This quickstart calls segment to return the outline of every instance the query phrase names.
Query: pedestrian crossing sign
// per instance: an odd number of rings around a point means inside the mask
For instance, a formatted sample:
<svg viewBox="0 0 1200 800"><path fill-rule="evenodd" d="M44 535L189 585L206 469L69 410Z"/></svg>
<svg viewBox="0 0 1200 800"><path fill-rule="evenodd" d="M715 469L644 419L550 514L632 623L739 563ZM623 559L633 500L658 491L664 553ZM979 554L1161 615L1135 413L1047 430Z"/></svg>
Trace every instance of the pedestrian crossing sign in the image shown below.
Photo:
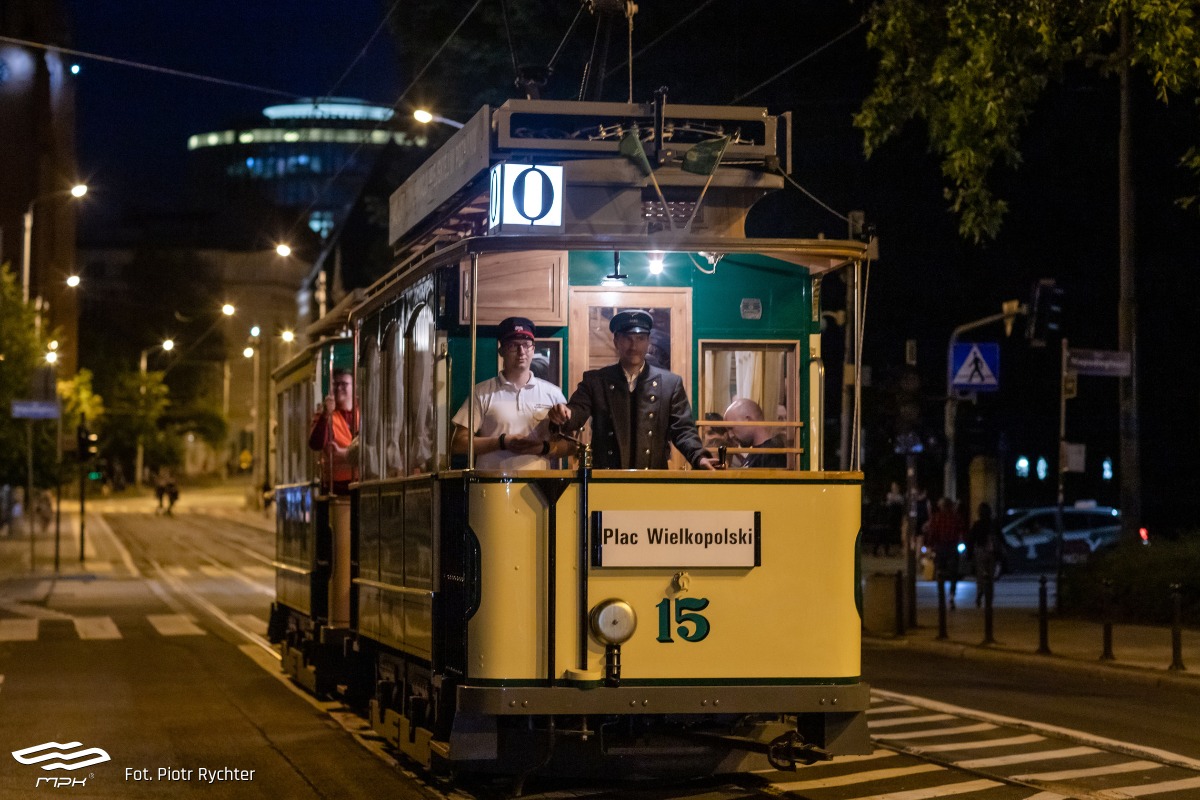
<svg viewBox="0 0 1200 800"><path fill-rule="evenodd" d="M963 343L954 345L952 352L951 375L951 384L953 389L980 391L994 391L999 389L999 345L995 343Z"/></svg>

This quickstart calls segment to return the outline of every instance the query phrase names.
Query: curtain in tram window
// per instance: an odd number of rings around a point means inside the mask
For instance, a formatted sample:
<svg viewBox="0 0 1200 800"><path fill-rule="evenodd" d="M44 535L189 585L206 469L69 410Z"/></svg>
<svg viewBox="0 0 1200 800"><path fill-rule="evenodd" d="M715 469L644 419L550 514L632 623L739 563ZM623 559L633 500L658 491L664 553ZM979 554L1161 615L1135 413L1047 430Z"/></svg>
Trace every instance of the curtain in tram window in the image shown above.
<svg viewBox="0 0 1200 800"><path fill-rule="evenodd" d="M404 379L405 369L406 342L403 332L403 322L401 317L390 323L385 335L386 349L386 368L384 376L385 415L384 450L386 475L392 477L405 475L405 383Z"/></svg>
<svg viewBox="0 0 1200 800"><path fill-rule="evenodd" d="M360 417L360 446L362 465L361 474L362 480L372 480L382 478L382 455L383 447L380 421L382 416L382 383L380 349L375 332L371 331L364 337L360 375L363 384L361 388L362 406Z"/></svg>
<svg viewBox="0 0 1200 800"><path fill-rule="evenodd" d="M705 350L704 373L707 377L706 385L701 388L703 395L701 401L701 408L704 413L714 412L721 415L733 399L733 386L730 380L732 372L733 352L724 350Z"/></svg>
<svg viewBox="0 0 1200 800"><path fill-rule="evenodd" d="M763 403L763 353L759 351L736 351L736 396L751 399L762 407Z"/></svg>
<svg viewBox="0 0 1200 800"><path fill-rule="evenodd" d="M410 323L408 368L409 386L407 405L410 411L409 419L408 458L409 474L423 474L433 470L434 443L436 418L434 378L434 349L436 341L436 326L431 307L426 303L420 303L413 312Z"/></svg>

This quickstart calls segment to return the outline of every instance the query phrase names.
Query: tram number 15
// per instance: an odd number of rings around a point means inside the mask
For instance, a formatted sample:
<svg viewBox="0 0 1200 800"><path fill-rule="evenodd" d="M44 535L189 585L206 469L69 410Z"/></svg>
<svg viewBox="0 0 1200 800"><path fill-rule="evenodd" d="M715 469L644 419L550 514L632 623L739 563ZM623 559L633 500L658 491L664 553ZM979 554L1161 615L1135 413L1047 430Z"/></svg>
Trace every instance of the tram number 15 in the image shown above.
<svg viewBox="0 0 1200 800"><path fill-rule="evenodd" d="M686 642L698 642L704 640L710 632L710 623L706 617L696 612L704 610L709 604L708 598L695 598L681 597L674 600L674 622L677 626L675 632ZM671 633L671 613L672 599L664 598L657 606L659 624L657 642L662 643L674 643Z"/></svg>

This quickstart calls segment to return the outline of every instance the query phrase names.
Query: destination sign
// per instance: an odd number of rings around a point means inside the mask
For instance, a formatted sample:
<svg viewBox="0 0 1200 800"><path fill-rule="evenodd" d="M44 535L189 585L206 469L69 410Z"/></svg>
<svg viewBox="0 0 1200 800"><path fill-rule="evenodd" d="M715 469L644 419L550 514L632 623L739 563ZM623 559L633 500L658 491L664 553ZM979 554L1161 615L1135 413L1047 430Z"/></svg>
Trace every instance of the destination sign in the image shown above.
<svg viewBox="0 0 1200 800"><path fill-rule="evenodd" d="M637 511L621 510L593 511L592 520L592 564L596 567L752 567L760 565L760 511L658 510Z"/></svg>

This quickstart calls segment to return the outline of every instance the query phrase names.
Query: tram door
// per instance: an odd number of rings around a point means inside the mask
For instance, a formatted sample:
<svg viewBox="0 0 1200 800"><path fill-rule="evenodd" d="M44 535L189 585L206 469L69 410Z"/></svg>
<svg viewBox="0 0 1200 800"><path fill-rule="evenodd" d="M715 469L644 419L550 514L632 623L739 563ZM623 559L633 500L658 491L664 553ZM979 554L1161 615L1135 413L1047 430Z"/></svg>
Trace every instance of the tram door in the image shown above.
<svg viewBox="0 0 1200 800"><path fill-rule="evenodd" d="M581 380L584 371L597 369L616 363L617 357L609 324L614 314L625 309L640 309L650 312L654 322L647 359L653 364L683 377L685 388L694 407L696 401L692 396L692 289L687 287L641 287L634 289L582 286L571 288L569 296L570 321L569 380L563 391L568 397ZM673 447L669 464L671 469L684 469L687 461Z"/></svg>

